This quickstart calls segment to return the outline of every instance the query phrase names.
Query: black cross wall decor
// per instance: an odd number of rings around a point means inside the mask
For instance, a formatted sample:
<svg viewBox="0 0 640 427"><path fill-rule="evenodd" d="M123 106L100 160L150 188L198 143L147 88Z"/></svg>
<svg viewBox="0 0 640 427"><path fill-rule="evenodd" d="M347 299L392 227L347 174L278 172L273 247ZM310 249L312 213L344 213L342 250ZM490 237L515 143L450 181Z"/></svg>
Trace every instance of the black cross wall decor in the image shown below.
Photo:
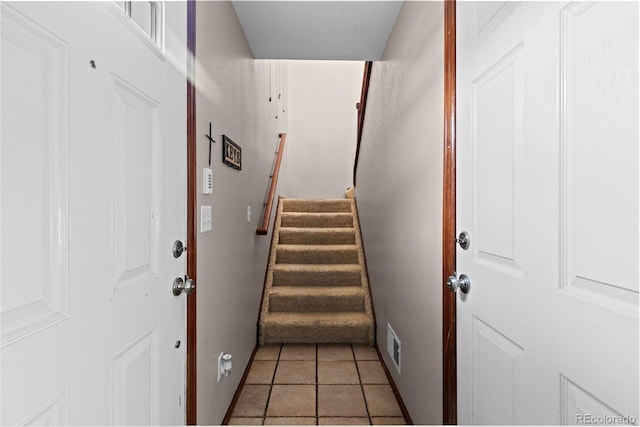
<svg viewBox="0 0 640 427"><path fill-rule="evenodd" d="M205 135L208 139L209 143L209 152L208 163L210 167L211 165L211 155L212 143L213 143L217 142L212 138L212 124L210 121L209 126L209 133Z"/></svg>

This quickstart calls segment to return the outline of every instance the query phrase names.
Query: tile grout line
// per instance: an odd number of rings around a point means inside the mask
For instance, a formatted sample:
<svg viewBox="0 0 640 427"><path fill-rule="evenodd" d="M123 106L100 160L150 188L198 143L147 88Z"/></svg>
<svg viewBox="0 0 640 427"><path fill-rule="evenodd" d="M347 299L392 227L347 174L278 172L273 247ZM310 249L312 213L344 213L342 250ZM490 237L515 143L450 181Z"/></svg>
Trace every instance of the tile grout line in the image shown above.
<svg viewBox="0 0 640 427"><path fill-rule="evenodd" d="M263 426L266 421L267 415L267 410L270 402L271 396L272 393L275 380L275 376L277 371L280 359L280 356L283 348L283 344L279 344L280 346L276 360L276 365L274 369L274 371L272 375L271 382L269 385L269 391L268 396L264 410L263 415Z"/></svg>
<svg viewBox="0 0 640 427"><path fill-rule="evenodd" d="M363 397L364 402L366 411L367 411L367 416L369 420L369 424L373 426L373 421L370 413L363 384L362 383L358 361L355 352L355 348L351 344L352 351L354 358L354 362L356 366L356 369L359 383Z"/></svg>

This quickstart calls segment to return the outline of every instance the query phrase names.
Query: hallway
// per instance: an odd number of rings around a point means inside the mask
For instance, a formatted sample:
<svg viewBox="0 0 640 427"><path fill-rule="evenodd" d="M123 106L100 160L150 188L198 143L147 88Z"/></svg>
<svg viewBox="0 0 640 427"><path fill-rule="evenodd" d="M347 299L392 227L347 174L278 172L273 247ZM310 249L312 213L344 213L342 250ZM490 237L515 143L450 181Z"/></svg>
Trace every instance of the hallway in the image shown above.
<svg viewBox="0 0 640 427"><path fill-rule="evenodd" d="M334 344L274 344L261 347L257 351L229 423L233 425L402 425L406 424L375 348L366 345Z"/></svg>

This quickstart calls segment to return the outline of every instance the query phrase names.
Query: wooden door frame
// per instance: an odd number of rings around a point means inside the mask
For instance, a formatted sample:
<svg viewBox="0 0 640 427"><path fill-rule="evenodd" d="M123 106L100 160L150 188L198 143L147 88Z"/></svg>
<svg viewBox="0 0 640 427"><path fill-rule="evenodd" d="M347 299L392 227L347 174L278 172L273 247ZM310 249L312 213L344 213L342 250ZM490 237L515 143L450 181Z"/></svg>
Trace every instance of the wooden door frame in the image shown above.
<svg viewBox="0 0 640 427"><path fill-rule="evenodd" d="M448 289L445 282L447 277L456 271L456 0L445 0L444 5L444 144L443 187L443 237L442 245L443 255L442 276L443 280L442 289L443 337L443 424L457 424L457 375L456 336L456 294Z"/></svg>
<svg viewBox="0 0 640 427"><path fill-rule="evenodd" d="M187 274L197 283L197 242L196 221L197 217L196 184L197 167L196 146L196 99L195 76L196 32L196 0L187 0L187 107ZM191 425L197 424L197 377L196 360L197 356L196 345L196 303L197 291L187 297L187 317L186 394L186 424Z"/></svg>
<svg viewBox="0 0 640 427"><path fill-rule="evenodd" d="M444 118L443 199L443 234L442 238L443 260L442 268L443 350L443 424L457 424L457 368L456 345L456 295L448 290L444 279L456 270L456 101L456 0L445 0L444 7ZM196 280L196 177L196 95L195 84L188 76L187 83L187 245L187 275ZM186 411L187 425L197 424L196 339L196 292L187 298L187 379L186 390L187 394ZM196 0L187 0L187 41L189 60L195 65L196 45Z"/></svg>

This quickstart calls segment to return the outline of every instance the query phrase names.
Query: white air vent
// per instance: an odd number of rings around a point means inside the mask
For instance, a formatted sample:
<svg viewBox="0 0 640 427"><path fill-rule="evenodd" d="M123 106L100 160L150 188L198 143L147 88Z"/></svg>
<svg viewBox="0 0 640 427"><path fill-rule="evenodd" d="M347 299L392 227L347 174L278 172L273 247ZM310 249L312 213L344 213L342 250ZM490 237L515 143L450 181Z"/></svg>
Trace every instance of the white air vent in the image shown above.
<svg viewBox="0 0 640 427"><path fill-rule="evenodd" d="M401 343L399 339L394 331L388 323L387 326L387 351L393 362L398 372L401 373Z"/></svg>

